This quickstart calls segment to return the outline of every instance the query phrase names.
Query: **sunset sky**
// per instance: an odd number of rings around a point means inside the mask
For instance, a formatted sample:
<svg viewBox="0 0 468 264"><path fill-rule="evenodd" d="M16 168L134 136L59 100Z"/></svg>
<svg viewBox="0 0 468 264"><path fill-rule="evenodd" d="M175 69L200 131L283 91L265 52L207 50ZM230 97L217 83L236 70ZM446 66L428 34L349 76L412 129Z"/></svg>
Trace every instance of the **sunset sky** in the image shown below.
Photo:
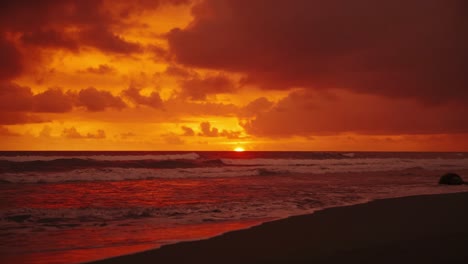
<svg viewBox="0 0 468 264"><path fill-rule="evenodd" d="M468 1L460 0L184 0L45 0L41 1L9 0L0 2L0 149L7 150L232 150L237 147L253 150L338 150L468 151Z"/></svg>

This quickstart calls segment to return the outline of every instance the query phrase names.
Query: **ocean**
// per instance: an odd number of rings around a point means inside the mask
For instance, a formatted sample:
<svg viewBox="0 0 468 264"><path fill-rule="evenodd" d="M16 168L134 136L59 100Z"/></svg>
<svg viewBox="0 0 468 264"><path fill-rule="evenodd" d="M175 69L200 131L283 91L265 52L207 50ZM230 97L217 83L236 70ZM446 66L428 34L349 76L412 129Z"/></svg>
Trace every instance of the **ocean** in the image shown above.
<svg viewBox="0 0 468 264"><path fill-rule="evenodd" d="M325 208L363 203L377 199L426 194L432 194L468 191L468 185L456 186L437 185L440 176L447 172L455 172L468 177L468 153L363 152L123 152L0 152L0 263L74 263L90 261L159 247L166 244L211 237L229 231L246 228L269 221L295 215L306 214Z"/></svg>

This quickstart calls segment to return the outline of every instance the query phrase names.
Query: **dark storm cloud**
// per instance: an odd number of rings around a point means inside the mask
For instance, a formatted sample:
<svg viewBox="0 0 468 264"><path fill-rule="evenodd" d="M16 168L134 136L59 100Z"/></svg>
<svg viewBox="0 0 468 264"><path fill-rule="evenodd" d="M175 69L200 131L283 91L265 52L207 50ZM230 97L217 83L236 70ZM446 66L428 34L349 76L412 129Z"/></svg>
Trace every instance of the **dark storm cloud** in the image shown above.
<svg viewBox="0 0 468 264"><path fill-rule="evenodd" d="M7 33L14 33L18 35L21 43L42 48L60 48L78 51L81 46L88 46L96 48L104 52L119 53L133 53L142 51L140 44L127 41L124 36L116 34L113 29L124 26L124 18L130 15L147 10L153 10L167 4L176 5L186 4L190 1L180 0L167 0L151 1L141 0L136 2L120 0L107 1L101 0L44 0L40 1L26 0L17 0L13 1L1 1L0 6L0 33L1 38ZM3 51L4 40L0 39L0 45ZM14 57L14 52L4 52Z"/></svg>
<svg viewBox="0 0 468 264"><path fill-rule="evenodd" d="M171 51L181 63L192 66L226 70L245 73L247 77L246 82L254 82L267 89L283 89L298 86L314 89L343 88L362 93L369 93L393 97L411 97L429 103L438 103L452 100L468 102L468 49L468 2L461 0L386 0L382 1L366 0L224 0L206 0L193 8L194 20L186 29L175 29L167 34Z"/></svg>
<svg viewBox="0 0 468 264"><path fill-rule="evenodd" d="M24 33L21 37L22 42L26 44L44 47L55 48L53 47L68 49L73 51L77 51L79 46L76 39L71 36L55 30L39 30L37 31Z"/></svg>
<svg viewBox="0 0 468 264"><path fill-rule="evenodd" d="M12 42L8 41L0 32L0 81L7 80L17 76L21 73L23 66L22 59L22 55Z"/></svg>
<svg viewBox="0 0 468 264"><path fill-rule="evenodd" d="M252 135L274 137L325 135L344 133L350 132L359 134L380 135L420 134L468 133L468 105L454 104L425 105L409 99L394 99L382 96L358 94L341 91L331 95L308 91L296 91L278 102L268 110L257 114L255 118L242 124L247 133Z"/></svg>

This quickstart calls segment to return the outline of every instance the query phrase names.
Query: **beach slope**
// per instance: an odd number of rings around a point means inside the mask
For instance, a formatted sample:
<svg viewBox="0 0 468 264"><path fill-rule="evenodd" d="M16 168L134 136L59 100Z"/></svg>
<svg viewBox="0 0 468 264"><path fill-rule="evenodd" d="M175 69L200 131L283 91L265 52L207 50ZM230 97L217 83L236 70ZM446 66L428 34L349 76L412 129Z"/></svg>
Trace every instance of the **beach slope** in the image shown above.
<svg viewBox="0 0 468 264"><path fill-rule="evenodd" d="M97 263L270 263L468 263L468 193L458 193L454 194L430 195L380 200L352 206L325 209L309 215L297 216L266 223L249 229L230 232L223 235L202 241L186 242L165 246L159 249L103 260Z"/></svg>

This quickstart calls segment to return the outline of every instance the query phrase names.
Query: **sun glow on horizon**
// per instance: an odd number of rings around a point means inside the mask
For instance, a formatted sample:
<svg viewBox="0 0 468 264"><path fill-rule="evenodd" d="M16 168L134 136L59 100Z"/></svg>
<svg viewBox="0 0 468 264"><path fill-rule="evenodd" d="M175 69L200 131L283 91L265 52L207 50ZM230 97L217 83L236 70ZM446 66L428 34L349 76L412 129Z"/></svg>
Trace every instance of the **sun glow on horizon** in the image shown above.
<svg viewBox="0 0 468 264"><path fill-rule="evenodd" d="M246 150L242 147L237 147L233 150L236 152L243 152Z"/></svg>

